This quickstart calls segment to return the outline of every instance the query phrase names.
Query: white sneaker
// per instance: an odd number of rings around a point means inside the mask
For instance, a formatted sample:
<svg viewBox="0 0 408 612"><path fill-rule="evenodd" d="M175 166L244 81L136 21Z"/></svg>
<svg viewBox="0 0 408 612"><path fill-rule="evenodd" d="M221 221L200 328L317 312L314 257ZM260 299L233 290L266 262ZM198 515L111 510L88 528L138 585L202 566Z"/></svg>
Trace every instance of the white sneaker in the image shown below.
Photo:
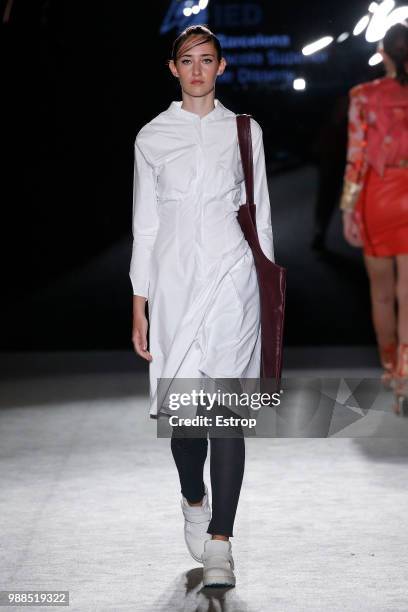
<svg viewBox="0 0 408 612"><path fill-rule="evenodd" d="M203 587L220 587L235 586L236 582L235 576L233 571L234 567L234 562L231 550L231 541L212 539L205 542L204 547L204 551L202 557L204 566L203 569Z"/></svg>
<svg viewBox="0 0 408 612"><path fill-rule="evenodd" d="M205 494L203 498L201 506L190 506L186 498L182 495L181 506L185 518L184 529L184 534L187 547L192 557L198 562L202 562L202 555L204 548L204 541L211 539L211 535L207 531L211 518L211 509L209 503L207 486L205 485Z"/></svg>

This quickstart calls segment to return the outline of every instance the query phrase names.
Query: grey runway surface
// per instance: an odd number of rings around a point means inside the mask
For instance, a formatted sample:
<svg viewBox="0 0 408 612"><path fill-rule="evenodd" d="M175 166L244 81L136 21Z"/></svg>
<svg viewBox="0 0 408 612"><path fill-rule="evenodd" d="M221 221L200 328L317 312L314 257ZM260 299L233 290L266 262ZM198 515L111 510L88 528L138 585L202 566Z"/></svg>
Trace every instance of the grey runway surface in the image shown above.
<svg viewBox="0 0 408 612"><path fill-rule="evenodd" d="M194 561L185 549L178 477L167 439L156 439L156 422L147 416L147 376L130 353L113 352L102 354L82 353L2 356L0 427L1 513L0 590L69 590L71 611L88 612L220 612L303 612L336 611L405 612L408 608L408 571L407 558L408 420L394 415L390 409L375 413L369 430L376 436L348 437L347 427L336 436L325 438L246 439L246 467L232 541L237 580L236 589L202 589L202 566ZM298 367L289 373L333 374L344 370L308 370L301 366L300 353L287 360ZM378 368L348 370L348 375L378 375ZM348 362L357 363L351 352L348 348ZM205 479L210 484L208 456Z"/></svg>

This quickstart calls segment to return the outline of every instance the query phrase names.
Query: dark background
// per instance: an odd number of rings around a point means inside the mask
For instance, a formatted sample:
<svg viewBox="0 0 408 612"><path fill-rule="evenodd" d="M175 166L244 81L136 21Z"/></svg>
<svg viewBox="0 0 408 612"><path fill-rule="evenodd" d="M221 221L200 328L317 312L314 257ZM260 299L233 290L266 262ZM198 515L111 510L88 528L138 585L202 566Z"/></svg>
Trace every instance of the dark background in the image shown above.
<svg viewBox="0 0 408 612"><path fill-rule="evenodd" d="M2 114L2 163L1 196L3 215L1 243L2 255L1 350L108 349L130 348L132 292L128 272L130 259L133 162L133 143L138 130L174 100L182 97L166 65L174 38L182 28L159 34L169 1L74 3L63 0L14 0L7 21L4 17L8 2L1 0ZM328 233L328 253L318 254L310 249L319 167L329 156L340 167L345 155L347 91L355 83L381 75L381 68L369 68L366 62L375 49L360 36L330 47L326 64L303 67L300 72L309 81L306 92L296 92L290 87L252 84L246 88L217 82L216 95L231 111L251 113L263 127L270 188L277 262L288 267L286 343L290 345L339 344L371 344L375 341L370 320L368 287L360 251L347 246L341 236L340 215L336 209ZM211 1L206 22L217 33L240 34L290 34L295 51L320 36L350 31L367 9L369 2L356 0L341 3L330 0L275 2L253 2L263 11L262 26L244 27L240 22L226 24L224 18L229 6L249 3Z"/></svg>

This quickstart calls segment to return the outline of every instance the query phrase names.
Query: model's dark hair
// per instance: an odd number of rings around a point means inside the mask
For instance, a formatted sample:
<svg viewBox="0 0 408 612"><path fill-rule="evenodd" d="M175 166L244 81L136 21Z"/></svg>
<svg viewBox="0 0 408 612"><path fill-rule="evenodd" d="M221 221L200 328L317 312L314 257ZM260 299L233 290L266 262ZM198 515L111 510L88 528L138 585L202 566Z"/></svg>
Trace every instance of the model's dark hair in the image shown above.
<svg viewBox="0 0 408 612"><path fill-rule="evenodd" d="M210 29L205 24L193 25L188 27L181 32L175 40L172 47L171 58L175 63L180 55L179 51L183 46L183 54L185 53L196 45L211 41L214 45L216 52L218 61L220 61L222 57L222 50L221 45L218 39ZM195 35L200 35L200 40L192 42L192 44L186 47L184 44L186 40Z"/></svg>
<svg viewBox="0 0 408 612"><path fill-rule="evenodd" d="M384 50L394 62L396 67L396 80L402 85L408 85L408 73L405 66L408 61L408 24L405 22L392 26L387 32L383 40L383 46Z"/></svg>

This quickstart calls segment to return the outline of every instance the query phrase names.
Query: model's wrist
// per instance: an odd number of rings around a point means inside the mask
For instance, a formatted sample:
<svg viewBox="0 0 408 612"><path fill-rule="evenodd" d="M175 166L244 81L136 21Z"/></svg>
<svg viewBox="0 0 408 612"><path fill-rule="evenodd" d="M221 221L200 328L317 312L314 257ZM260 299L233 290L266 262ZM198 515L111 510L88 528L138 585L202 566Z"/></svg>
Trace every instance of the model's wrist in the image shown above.
<svg viewBox="0 0 408 612"><path fill-rule="evenodd" d="M136 309L134 309L133 314L133 318L135 321L144 319L145 317L146 319L146 315L144 310Z"/></svg>

